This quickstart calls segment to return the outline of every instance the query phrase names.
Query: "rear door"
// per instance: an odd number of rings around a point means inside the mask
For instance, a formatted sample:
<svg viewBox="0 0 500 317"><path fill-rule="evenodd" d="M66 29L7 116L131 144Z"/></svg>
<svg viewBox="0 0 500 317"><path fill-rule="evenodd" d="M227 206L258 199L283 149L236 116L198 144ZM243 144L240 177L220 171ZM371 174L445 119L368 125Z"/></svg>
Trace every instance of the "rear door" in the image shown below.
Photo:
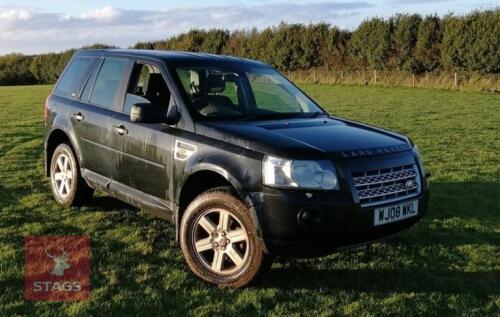
<svg viewBox="0 0 500 317"><path fill-rule="evenodd" d="M72 121L78 136L80 145L82 158L81 167L89 170L107 178L113 179L117 172L119 162L118 160L121 149L121 145L115 142L113 123L113 119L118 109L120 109L123 102L123 92L125 91L127 82L127 75L132 66L132 62L126 59L112 58L104 58L94 70L87 82L80 97L80 105L77 111L72 114Z"/></svg>
<svg viewBox="0 0 500 317"><path fill-rule="evenodd" d="M166 201L170 176L168 167L172 165L174 137L172 133L177 129L162 123L143 124L130 122L130 111L133 104L140 103L151 103L158 107L167 107L171 99L170 91L158 64L141 62L137 61L134 65L125 96L123 110L115 116L115 124L123 129L121 137L123 146L121 155L119 159L121 167L117 175L117 181L125 185Z"/></svg>

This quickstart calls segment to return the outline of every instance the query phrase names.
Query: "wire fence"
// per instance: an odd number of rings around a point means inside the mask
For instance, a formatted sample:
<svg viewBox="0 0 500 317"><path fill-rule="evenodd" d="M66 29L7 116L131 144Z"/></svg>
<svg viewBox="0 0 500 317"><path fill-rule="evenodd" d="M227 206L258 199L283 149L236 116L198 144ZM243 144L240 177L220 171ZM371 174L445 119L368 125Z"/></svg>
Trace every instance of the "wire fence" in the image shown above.
<svg viewBox="0 0 500 317"><path fill-rule="evenodd" d="M482 74L470 72L435 72L419 74L414 74L395 71L336 71L316 69L317 70L301 70L284 72L290 80L300 83L348 84L365 85L400 86L464 90L500 92L500 74Z"/></svg>

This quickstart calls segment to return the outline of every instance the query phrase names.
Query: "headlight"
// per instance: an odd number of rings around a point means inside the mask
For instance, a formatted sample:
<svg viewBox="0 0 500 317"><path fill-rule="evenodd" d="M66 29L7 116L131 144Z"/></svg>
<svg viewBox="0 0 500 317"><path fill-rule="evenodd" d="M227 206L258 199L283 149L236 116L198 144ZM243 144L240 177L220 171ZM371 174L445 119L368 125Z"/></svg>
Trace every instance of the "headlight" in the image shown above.
<svg viewBox="0 0 500 317"><path fill-rule="evenodd" d="M329 161L324 161L286 160L270 156L266 156L263 163L263 181L265 185L276 187L287 188L313 189L324 190L328 190L339 189L335 166Z"/></svg>

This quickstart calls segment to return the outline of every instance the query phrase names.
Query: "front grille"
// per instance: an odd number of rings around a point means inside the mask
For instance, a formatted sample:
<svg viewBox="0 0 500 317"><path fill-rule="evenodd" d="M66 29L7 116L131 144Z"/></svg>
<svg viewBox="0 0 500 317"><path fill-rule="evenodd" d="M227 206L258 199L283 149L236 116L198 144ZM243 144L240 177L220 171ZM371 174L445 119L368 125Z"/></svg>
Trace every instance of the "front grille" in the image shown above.
<svg viewBox="0 0 500 317"><path fill-rule="evenodd" d="M353 180L356 191L362 206L366 206L384 203L418 195L420 191L420 184L417 165L412 164L402 166L378 170L372 170L363 172L353 173Z"/></svg>

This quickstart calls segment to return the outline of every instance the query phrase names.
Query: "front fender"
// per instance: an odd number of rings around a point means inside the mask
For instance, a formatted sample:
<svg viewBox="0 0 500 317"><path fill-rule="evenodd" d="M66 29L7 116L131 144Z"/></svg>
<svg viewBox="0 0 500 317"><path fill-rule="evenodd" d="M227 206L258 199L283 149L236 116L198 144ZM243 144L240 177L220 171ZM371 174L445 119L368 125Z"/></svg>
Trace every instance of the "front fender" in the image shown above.
<svg viewBox="0 0 500 317"><path fill-rule="evenodd" d="M225 168L219 165L212 163L204 162L200 162L192 168L189 176L201 171L209 171L214 172L218 174L228 181L237 191L239 191L243 188L242 184L238 181L236 177L235 178L231 172L230 172Z"/></svg>
<svg viewBox="0 0 500 317"><path fill-rule="evenodd" d="M181 173L175 173L181 178L175 192L175 198L177 205L183 188L189 178L199 172L206 171L212 172L219 175L232 185L238 195L245 203L249 209L257 230L258 236L261 236L259 211L263 196L261 183L262 163L262 155L258 153L244 149L236 149L226 148L227 144L221 147L211 147L201 144L198 148L196 155L186 162L176 162L176 170Z"/></svg>

